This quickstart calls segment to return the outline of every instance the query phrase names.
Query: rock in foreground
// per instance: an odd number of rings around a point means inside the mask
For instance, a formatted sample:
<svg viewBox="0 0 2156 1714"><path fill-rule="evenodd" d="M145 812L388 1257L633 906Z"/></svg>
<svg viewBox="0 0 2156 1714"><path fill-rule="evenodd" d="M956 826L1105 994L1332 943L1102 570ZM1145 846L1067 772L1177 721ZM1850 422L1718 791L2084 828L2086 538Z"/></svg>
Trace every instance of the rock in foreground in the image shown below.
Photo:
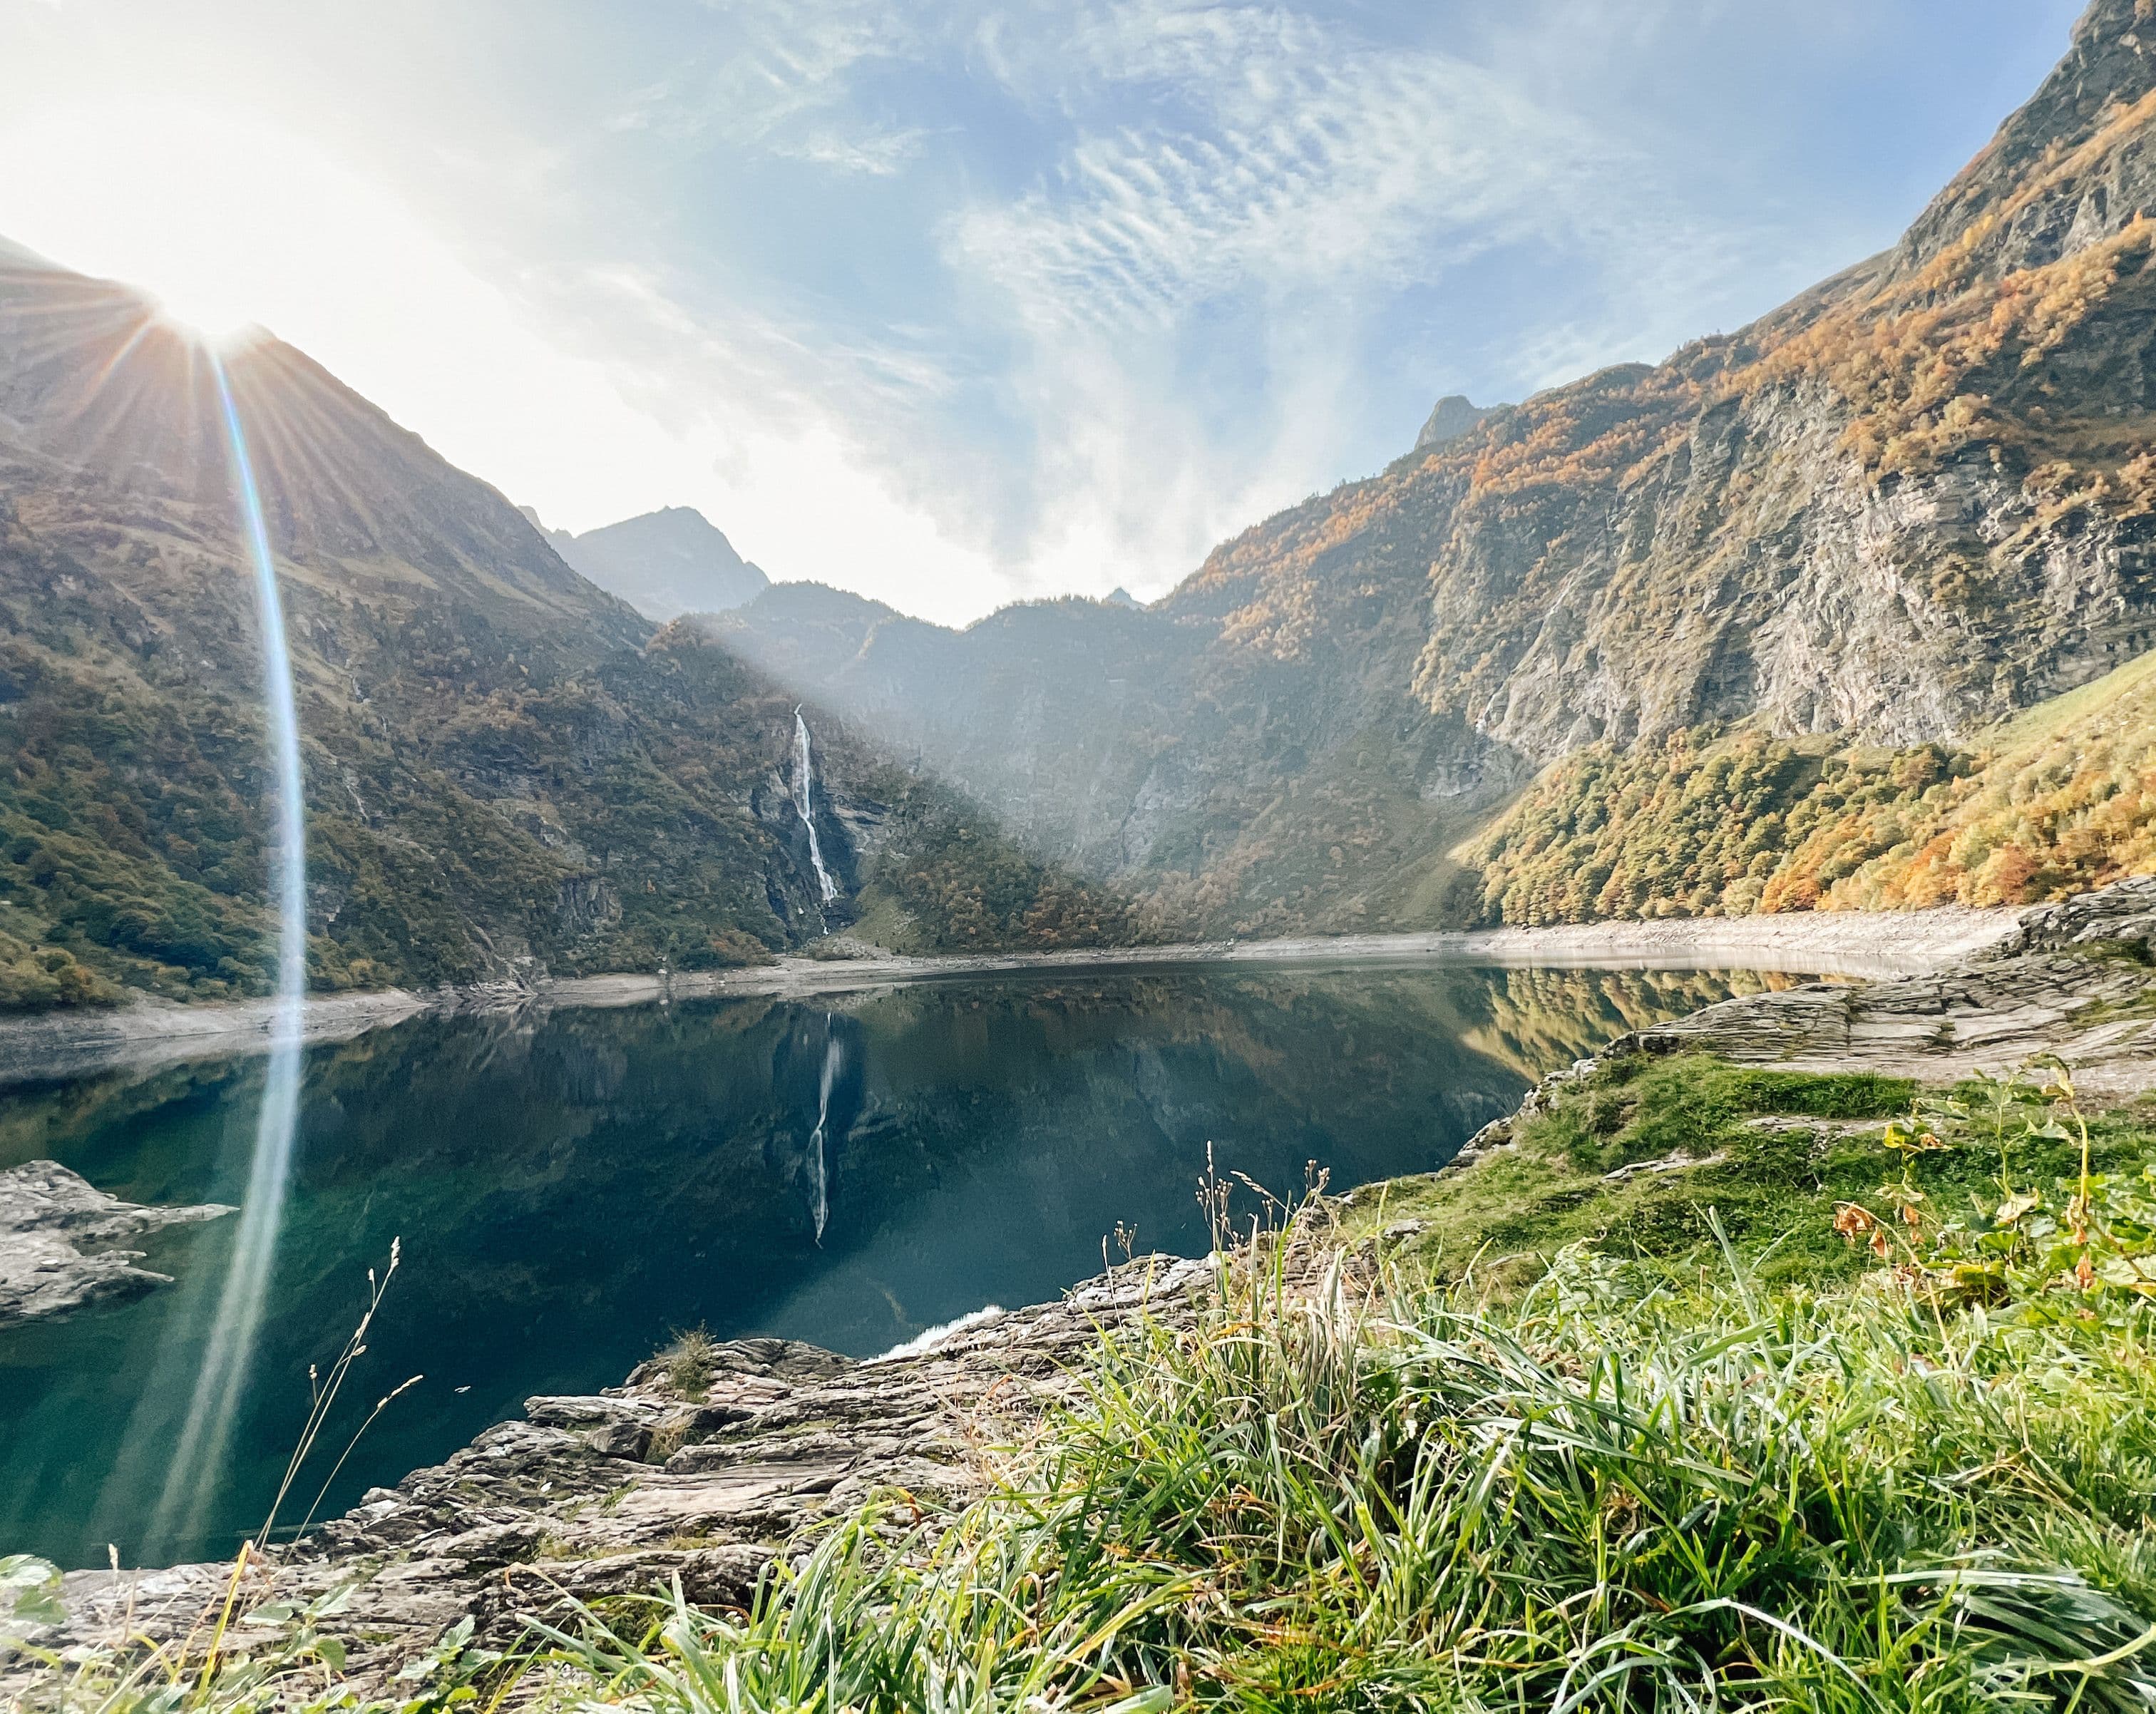
<svg viewBox="0 0 2156 1714"><path fill-rule="evenodd" d="M529 1399L525 1419L497 1424L447 1461L377 1491L279 1563L249 1571L239 1611L275 1602L305 1604L344 1584L354 1586L328 1629L346 1641L354 1685L382 1683L466 1618L476 1642L501 1647L521 1635L528 1617L564 1619L567 1600L664 1593L677 1579L690 1600L714 1606L744 1604L773 1557L800 1549L815 1523L875 1492L904 1492L927 1504L968 1499L988 1483L994 1446L1024 1436L1100 1333L1148 1313L1174 1324L1192 1317L1209 1263L1150 1257L1075 1289L1061 1303L1007 1314L964 1329L921 1354L862 1362L783 1339L749 1339L719 1345L685 1362L651 1361L602 1394ZM162 1571L71 1573L60 1591L67 1619L30 1631L26 1640L49 1650L111 1645L126 1636L180 1638L224 1602L234 1569L229 1563L184 1566ZM241 1627L235 1647L274 1643ZM0 1699L18 1688L0 1674Z"/></svg>

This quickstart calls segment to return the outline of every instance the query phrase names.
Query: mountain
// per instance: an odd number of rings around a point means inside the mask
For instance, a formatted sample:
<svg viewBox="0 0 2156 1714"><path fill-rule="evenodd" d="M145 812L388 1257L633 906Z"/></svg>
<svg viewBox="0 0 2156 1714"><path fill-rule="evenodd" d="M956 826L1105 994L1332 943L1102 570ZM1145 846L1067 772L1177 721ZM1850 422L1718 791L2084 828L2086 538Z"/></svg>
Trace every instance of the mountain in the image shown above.
<svg viewBox="0 0 2156 1714"><path fill-rule="evenodd" d="M797 748L797 697L681 627L660 628L576 572L501 494L449 464L298 352L259 332L215 359L127 288L19 259L0 261L0 1005L109 1001L129 986L181 999L264 991L271 963L258 618L234 489L220 376L249 444L285 608L308 783L311 977L324 988L531 979L544 972L706 966L757 959L865 917L900 945L983 947L1119 938L1131 931L1122 906L1017 853L973 808L811 706L814 786L804 793ZM805 799L839 891L827 902L810 856Z"/></svg>
<svg viewBox="0 0 2156 1714"><path fill-rule="evenodd" d="M957 632L819 585L778 585L742 610L694 622L732 652L881 736L911 762L978 800L1021 845L1144 895L1156 921L1173 931L1251 934L1306 927L1364 926L1429 916L1455 871L1445 852L1532 774L1500 758L1493 768L1456 721L1433 718L1405 696L1422 634L1375 602L1298 659L1249 649L1218 620L1180 606L1181 593L1143 610L1074 598L1014 605Z"/></svg>
<svg viewBox="0 0 2156 1714"><path fill-rule="evenodd" d="M653 620L663 622L689 613L720 612L742 606L769 585L762 568L742 559L724 535L691 507L669 507L578 535L556 530L543 532L566 564ZM525 516L538 527L537 514L526 507Z"/></svg>
<svg viewBox="0 0 2156 1714"><path fill-rule="evenodd" d="M2156 37L2142 0L2096 0L2055 74L1893 246L1735 333L1688 344L1661 365L1621 365L1468 421L1466 401L1441 403L1423 444L1378 475L1296 505L1224 544L1178 588L1139 614L1014 608L934 645L890 618L858 624L851 652L817 651L789 611L752 603L721 627L732 647L917 748L1034 842L1127 883L1209 931L1420 924L1492 910L1481 834L1540 771L1591 749L1645 769L1680 741L1687 755L1738 732L1810 747L1961 752L2017 714L2095 681L2156 644ZM1748 908L1742 889L1684 887L1649 896L1594 888L1580 910ZM2088 870L2037 852L2010 897L2032 897Z"/></svg>

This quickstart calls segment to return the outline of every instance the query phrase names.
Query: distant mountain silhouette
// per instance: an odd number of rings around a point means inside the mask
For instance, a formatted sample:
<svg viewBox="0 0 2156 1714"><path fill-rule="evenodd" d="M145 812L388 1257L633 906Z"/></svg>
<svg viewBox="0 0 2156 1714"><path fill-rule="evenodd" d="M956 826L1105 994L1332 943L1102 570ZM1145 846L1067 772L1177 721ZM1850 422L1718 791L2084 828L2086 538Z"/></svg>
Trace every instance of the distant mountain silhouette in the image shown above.
<svg viewBox="0 0 2156 1714"><path fill-rule="evenodd" d="M562 560L599 587L626 601L649 618L662 623L689 613L727 611L747 604L770 584L762 568L741 558L724 534L692 508L675 506L631 518L578 535L562 531L544 531ZM524 514L543 530L537 514L527 506Z"/></svg>

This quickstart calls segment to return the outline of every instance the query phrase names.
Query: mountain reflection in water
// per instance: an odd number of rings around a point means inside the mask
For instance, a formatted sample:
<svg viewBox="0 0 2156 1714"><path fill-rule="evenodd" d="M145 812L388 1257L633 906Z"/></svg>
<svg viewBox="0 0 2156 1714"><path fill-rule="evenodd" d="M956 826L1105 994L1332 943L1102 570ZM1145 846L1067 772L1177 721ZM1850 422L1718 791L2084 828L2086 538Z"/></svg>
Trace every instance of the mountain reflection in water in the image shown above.
<svg viewBox="0 0 2156 1714"><path fill-rule="evenodd" d="M1118 1222L1146 1249L1199 1253L1207 1235L1194 1188L1207 1158L1292 1198L1313 1162L1335 1188L1436 1167L1538 1077L1631 1029L1687 1011L1761 980L1706 975L1398 967L1330 972L1189 972L938 983L808 1007L763 999L510 1017L425 1019L310 1054L290 1198L254 1367L208 1522L185 1540L142 1539L195 1374L236 1223L173 1229L151 1239L148 1262L178 1282L136 1302L0 1332L0 1549L101 1564L110 1542L128 1563L227 1553L260 1518L308 1408L307 1365L331 1357L363 1304L367 1274L401 1234L405 1262L331 1447L398 1381L424 1374L362 1440L326 1499L326 1512L451 1451L532 1395L611 1385L679 1327L785 1335L868 1356L987 1304L1040 1301L1097 1270ZM15 1093L0 1102L0 1166L51 1157L131 1201L237 1201L264 1070L259 1058L108 1076Z"/></svg>

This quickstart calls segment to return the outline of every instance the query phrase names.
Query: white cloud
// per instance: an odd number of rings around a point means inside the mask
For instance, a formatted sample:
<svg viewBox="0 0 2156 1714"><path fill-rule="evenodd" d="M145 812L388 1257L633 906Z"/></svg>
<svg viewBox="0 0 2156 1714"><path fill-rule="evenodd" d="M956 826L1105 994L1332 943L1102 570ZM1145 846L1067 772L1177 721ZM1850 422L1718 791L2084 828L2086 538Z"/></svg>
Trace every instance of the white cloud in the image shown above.
<svg viewBox="0 0 2156 1714"><path fill-rule="evenodd" d="M1635 222L1625 239L1675 268L1713 265L1657 204L1644 162L1496 73L1452 54L1374 44L1281 7L1116 0L1087 11L1052 55L1039 34L988 33L988 57L1021 97L1070 116L1074 135L1051 172L1015 199L977 201L949 220L944 239L955 271L991 285L1027 341L1017 387L1028 418L1042 425L1037 525L1024 556L1029 588L1164 589L1224 536L1337 476L1338 447L1357 437L1365 321L1403 290L1436 281L1488 249L1528 242L1574 254L1613 239L1612 222ZM1177 359L1187 341L1217 338L1224 315L1252 340L1242 360L1262 371L1260 419L1224 438L1208 423Z"/></svg>
<svg viewBox="0 0 2156 1714"><path fill-rule="evenodd" d="M884 177L894 176L920 155L929 131L924 127L913 127L880 131L865 131L849 135L833 128L812 131L797 141L771 143L775 151L787 157L843 172Z"/></svg>

